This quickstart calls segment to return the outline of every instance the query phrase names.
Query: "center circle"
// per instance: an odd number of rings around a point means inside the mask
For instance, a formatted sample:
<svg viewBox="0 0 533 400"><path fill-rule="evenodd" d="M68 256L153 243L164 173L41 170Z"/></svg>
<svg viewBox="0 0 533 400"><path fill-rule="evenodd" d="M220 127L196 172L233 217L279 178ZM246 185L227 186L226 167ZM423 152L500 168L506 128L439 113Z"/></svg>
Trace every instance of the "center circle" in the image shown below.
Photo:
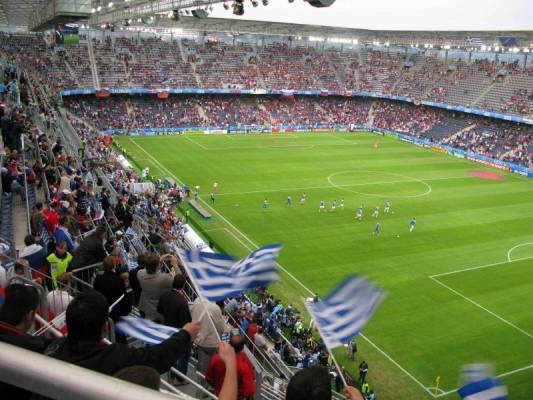
<svg viewBox="0 0 533 400"><path fill-rule="evenodd" d="M327 178L328 183L333 187L344 191L368 196L384 198L415 198L425 196L430 194L432 190L431 186L423 180L406 175L382 171L364 170L346 170L330 174ZM353 190L353 188L377 185L410 183L414 182L424 187L423 191L419 191L419 193L402 195L369 193L368 191ZM348 175L348 183L342 183L342 177ZM375 176L375 180L366 181L371 175ZM353 182L353 177L363 180L358 182Z"/></svg>

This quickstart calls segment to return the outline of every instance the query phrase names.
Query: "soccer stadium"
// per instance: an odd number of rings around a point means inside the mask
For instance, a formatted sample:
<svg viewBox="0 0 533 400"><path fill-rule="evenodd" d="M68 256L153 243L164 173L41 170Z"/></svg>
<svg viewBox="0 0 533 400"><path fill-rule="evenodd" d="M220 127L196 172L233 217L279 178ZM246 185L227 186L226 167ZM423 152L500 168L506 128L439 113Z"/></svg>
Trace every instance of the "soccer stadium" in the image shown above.
<svg viewBox="0 0 533 400"><path fill-rule="evenodd" d="M530 0L486 1L227 0L0 0L0 127L1 131L0 266L0 398L5 399L53 399L388 400L532 400L533 396L533 100L533 7Z"/></svg>

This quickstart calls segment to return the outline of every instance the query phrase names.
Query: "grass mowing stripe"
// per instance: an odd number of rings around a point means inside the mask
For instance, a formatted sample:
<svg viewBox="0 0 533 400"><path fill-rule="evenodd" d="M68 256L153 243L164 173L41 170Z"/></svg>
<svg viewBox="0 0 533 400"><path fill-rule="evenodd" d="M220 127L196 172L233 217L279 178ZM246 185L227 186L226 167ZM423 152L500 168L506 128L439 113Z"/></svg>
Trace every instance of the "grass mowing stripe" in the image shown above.
<svg viewBox="0 0 533 400"><path fill-rule="evenodd" d="M488 309L483 306L477 302L464 295L458 291L454 289L440 281L436 278L430 276L430 279L440 285L466 300L481 309L495 317L513 328L518 331L530 338L533 339L533 335L527 332L521 328Z"/></svg>
<svg viewBox="0 0 533 400"><path fill-rule="evenodd" d="M378 239L370 235L376 222L365 211L363 221L354 221L353 216L358 206L371 211L377 204L382 208L386 200L326 187L328 175L337 171L375 170L381 172L368 174L349 172L333 177L337 185L370 183L363 191L381 195L412 195L425 191L421 183L382 183L399 179L388 172L430 179L463 176L470 178L471 169L495 171L490 168L386 138L380 139L380 149L373 149L373 134L322 134L297 133L283 138L295 138L299 141L275 140L275 135L200 136L193 139L209 148L231 145L240 148L225 152L207 151L182 137L135 138L135 142L158 159L161 165L146 161L166 177L165 167L193 186L199 185L205 193L214 181L219 182L219 196L213 206L232 226L217 216L209 221L195 220L201 231L224 227L228 229L205 233L218 247L238 256L244 256L250 249L248 238L261 245L281 240L286 245L279 262L306 285L322 295L347 274L358 273L369 277L389 292L389 297L365 329L365 333L424 386L434 386L435 376L441 375L441 391L454 388L461 365L482 360L493 363L498 374L531 364L533 357L530 338L518 332L450 291L440 289L427 276L457 270L459 266L486 265L503 258L513 246L532 241L530 230L533 213L528 211L533 197L533 184L525 178L497 171L507 179L499 181L477 179L449 179L431 183L432 193L423 197L392 200L394 215L379 215L384 230ZM531 331L532 323L528 293L533 288L527 279L528 264L525 260L519 268L480 269L483 279L475 272L438 279L524 330ZM370 384L382 399L429 399L434 397L404 373L398 373L397 367L361 337L359 356L371 361ZM532 369L506 377L512 399L530 399L533 388ZM303 288L280 269L281 280L271 288L283 303L298 303ZM318 204L321 198L328 204L342 196L346 201L346 211L318 214ZM307 150L293 149L244 148L254 145L286 144L317 145ZM533 246L521 246L511 251L510 258L525 258L533 254ZM357 375L357 364L348 360L343 351L335 351L339 362ZM239 193L270 189L288 188L287 192L223 196L221 192ZM134 158L146 158L146 154L127 139L121 139ZM308 191L305 205L297 205L299 188L321 186ZM407 224L414 215L420 221L414 233L409 235ZM261 206L265 196L270 202L269 212L263 212ZM293 207L284 206L289 193L296 200ZM357 147L344 142L344 138L357 140ZM328 140L330 145L343 143L347 146L325 146Z"/></svg>
<svg viewBox="0 0 533 400"><path fill-rule="evenodd" d="M411 373L410 373L378 346L361 333L360 336L383 355L403 372L427 393L434 397L436 396ZM230 222L207 202L202 199L199 200L203 203L228 224L254 247L253 248L247 247L251 251L259 247L250 239ZM148 152L130 138L131 143L132 143L144 152L152 161L160 166L162 170L166 170L167 173L183 186L183 183L180 179L157 160ZM305 285L284 267L279 264L278 265L281 269L311 295L315 293Z"/></svg>

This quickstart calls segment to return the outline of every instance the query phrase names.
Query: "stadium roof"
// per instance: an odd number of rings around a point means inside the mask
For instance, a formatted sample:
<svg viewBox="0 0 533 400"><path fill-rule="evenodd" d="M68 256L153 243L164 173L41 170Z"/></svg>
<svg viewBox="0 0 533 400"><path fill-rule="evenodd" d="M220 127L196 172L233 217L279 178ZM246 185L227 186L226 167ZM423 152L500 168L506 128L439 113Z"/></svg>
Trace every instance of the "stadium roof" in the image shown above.
<svg viewBox="0 0 533 400"><path fill-rule="evenodd" d="M30 17L43 0L0 0L0 26L6 26L21 27L28 26L28 22Z"/></svg>
<svg viewBox="0 0 533 400"><path fill-rule="evenodd" d="M448 31L444 32L434 31L383 31L334 27L300 24L277 23L258 21L215 18L200 19L192 17L182 17L177 23L165 17L153 24L153 28L158 27L163 29L172 28L180 28L185 31L210 32L217 32L235 34L256 34L268 36L335 38L358 39L359 43L371 43L377 41L381 43L401 44L405 45L431 43L435 45L446 45L468 47L467 37L475 37L485 44L491 46L498 41L498 37L511 36L517 39L518 45L523 46L530 46L533 42L533 31L495 31L491 32L479 31Z"/></svg>

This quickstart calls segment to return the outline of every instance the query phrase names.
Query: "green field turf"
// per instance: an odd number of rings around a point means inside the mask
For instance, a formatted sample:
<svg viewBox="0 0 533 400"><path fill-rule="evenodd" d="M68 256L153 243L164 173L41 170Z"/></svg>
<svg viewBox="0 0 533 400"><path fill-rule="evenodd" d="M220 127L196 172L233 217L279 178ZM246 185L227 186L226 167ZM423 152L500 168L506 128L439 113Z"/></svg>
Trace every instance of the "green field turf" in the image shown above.
<svg viewBox="0 0 533 400"><path fill-rule="evenodd" d="M348 274L359 273L375 281L389 293L387 298L358 340L360 350L355 363L349 363L342 349L337 353L341 362L354 372L363 357L370 363L369 382L381 399L431 399L429 388L435 386L435 377L442 377L437 398L454 399L461 365L469 363L490 361L508 385L511 399L533 399L533 180L504 172L505 180L488 180L470 176L471 170L496 171L484 166L401 142L393 138L379 138L379 149L373 148L374 134L318 134L177 136L117 139L139 166L149 166L152 174L199 186L205 208L213 214L213 219L198 222L198 227L226 252L242 256L257 246L280 241L285 244L279 262L287 271L273 289L283 300L301 307L301 298L309 296L308 289L324 295ZM375 204L382 208L387 200L391 200L393 213L378 217L384 229L378 238L371 235L377 220L370 216ZM333 198L339 201L344 196L346 209L319 214L319 200L325 200L328 211ZM208 205L210 188L214 181L219 182L215 206ZM354 219L358 205L364 206L364 220L360 222ZM413 216L419 222L414 232L409 234L408 223ZM308 195L305 205L298 204L302 191ZM284 205L289 194L293 199L292 208ZM261 208L265 197L271 205L266 211Z"/></svg>

